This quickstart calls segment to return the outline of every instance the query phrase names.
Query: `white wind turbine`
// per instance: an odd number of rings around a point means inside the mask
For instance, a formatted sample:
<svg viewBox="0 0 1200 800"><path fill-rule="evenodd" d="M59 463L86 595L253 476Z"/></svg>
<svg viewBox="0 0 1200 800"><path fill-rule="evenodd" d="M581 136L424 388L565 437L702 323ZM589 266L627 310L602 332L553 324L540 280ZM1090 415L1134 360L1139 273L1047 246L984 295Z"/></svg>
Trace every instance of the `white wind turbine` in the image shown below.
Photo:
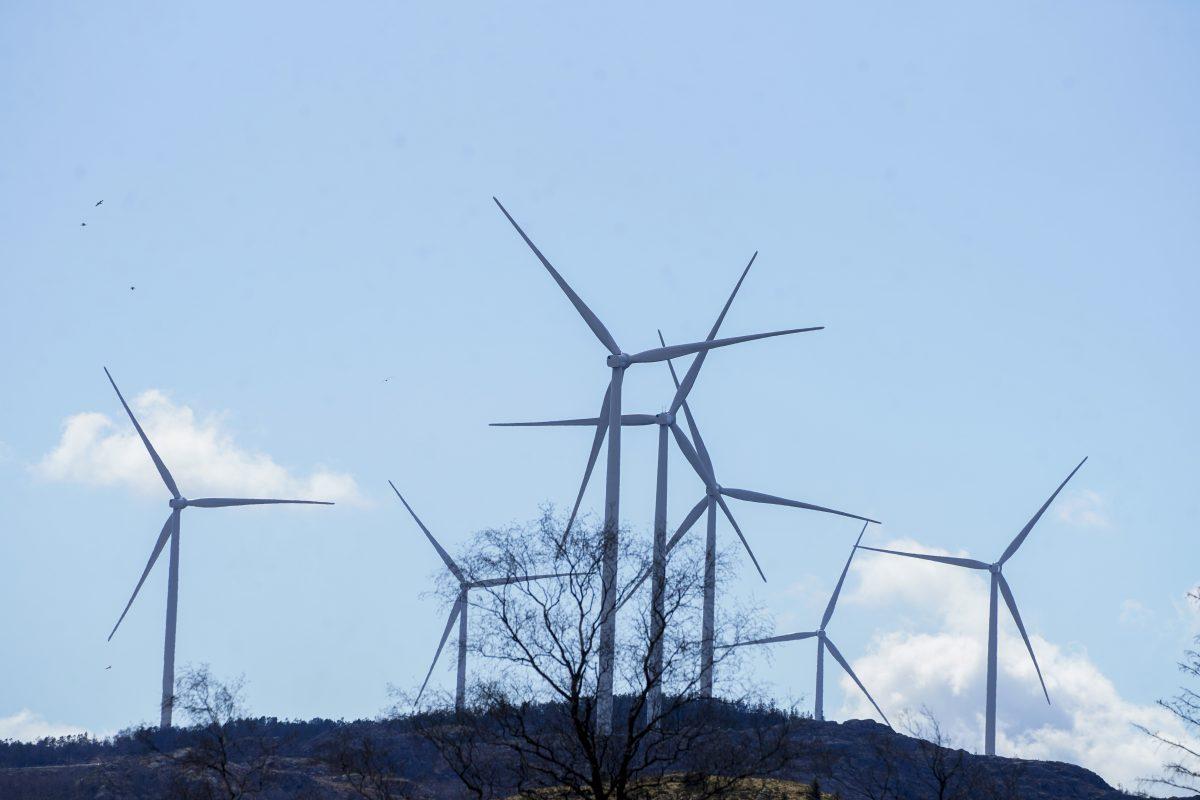
<svg viewBox="0 0 1200 800"><path fill-rule="evenodd" d="M467 646L468 642L467 625L469 599L468 594L470 589L491 587L550 578L569 577L570 573L558 573L522 576L511 576L471 581L434 537L390 480L389 484L439 555L449 571L459 584L459 589L433 660L414 702L418 703L437 663L455 622L459 623L455 708L459 713L465 709L465 698Z"/></svg>
<svg viewBox="0 0 1200 800"><path fill-rule="evenodd" d="M824 688L824 653L827 647L833 657L863 693L890 728L889 720L825 631L831 619L852 559L863 534L861 531L858 538L845 565L825 610L818 629L814 631L800 632L735 643L724 647L735 647L803 640L813 638L817 638L816 685L814 699L814 719L824 720L823 692ZM868 523L864 523L864 533Z"/></svg>
<svg viewBox="0 0 1200 800"><path fill-rule="evenodd" d="M598 733L605 735L611 732L613 708L612 700L615 652L620 480L620 436L622 424L622 386L625 369L634 364L659 362L669 358L685 356L745 341L818 329L814 328L794 329L651 349L631 355L624 352L601 321L567 283L497 199L492 199L569 299L596 337L609 352L606 362L610 372L610 380L598 418L607 421L608 448L603 536L601 626L598 659L597 701L596 716Z"/></svg>
<svg viewBox="0 0 1200 800"><path fill-rule="evenodd" d="M985 755L995 755L997 660L997 595L999 591L1023 639L1036 671L1048 705L1050 701L1042 674L1011 590L1002 573L1003 566L1016 552L1053 501L1069 481L1086 461L1086 456L1070 473L1014 538L996 562L989 564L974 559L897 551L860 545L861 549L925 560L976 570L988 571L990 575L990 593L985 714Z"/></svg>
<svg viewBox="0 0 1200 800"><path fill-rule="evenodd" d="M687 403L681 405L695 445L694 449L676 428L677 437L681 450L705 485L706 494L691 510L666 546L668 553L698 520L701 514L707 512L707 532L705 552L704 598L701 649L701 695L712 697L713 686L716 574L716 510L718 505L734 529L764 582L767 578L724 498L728 497L750 502L791 507L828 513L869 523L878 521L861 516L801 501L788 499L751 490L723 487L717 482L712 461ZM679 382L672 363L668 358L668 367L677 386ZM660 341L664 341L660 330Z"/></svg>
<svg viewBox="0 0 1200 800"><path fill-rule="evenodd" d="M663 665L664 601L667 546L667 517L668 433L692 450L676 423L676 414L692 388L708 352L703 350L696 354L682 383L678 385L668 410L658 414L621 414L621 426L639 426L658 425L657 475L652 566L649 574L652 578L651 601L651 628L650 679L653 683L647 695L646 711L647 719L653 722L660 713ZM565 540L576 518L608 428L608 420L603 417L516 423L492 423L497 427L559 427L584 426L596 429L583 479L563 535ZM745 267L710 331L705 341L713 341L734 299L757 256L756 252ZM644 581L645 575L636 584Z"/></svg>
<svg viewBox="0 0 1200 800"><path fill-rule="evenodd" d="M169 540L170 550L162 690L160 728L165 729L171 727L174 685L174 665L179 573L180 533L180 519L182 511L187 507L210 508L271 504L305 504L334 505L330 502L299 500L229 498L210 498L190 499L182 496L173 477L156 451L116 385L106 367L105 372L163 481L172 496L169 505L172 510L157 539L147 563L128 602L107 639L111 640L130 608L156 561Z"/></svg>

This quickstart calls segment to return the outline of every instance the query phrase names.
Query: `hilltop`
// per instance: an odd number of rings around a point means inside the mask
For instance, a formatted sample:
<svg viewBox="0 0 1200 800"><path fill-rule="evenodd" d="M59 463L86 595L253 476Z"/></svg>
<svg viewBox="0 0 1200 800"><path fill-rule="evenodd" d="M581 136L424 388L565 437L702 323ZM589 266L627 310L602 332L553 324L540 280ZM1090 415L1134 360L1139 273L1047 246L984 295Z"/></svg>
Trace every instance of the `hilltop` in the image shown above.
<svg viewBox="0 0 1200 800"><path fill-rule="evenodd" d="M871 721L853 720L842 723L805 720L794 736L799 758L782 773L749 783L732 796L764 800L808 797L812 780L817 779L824 795L852 800L941 798L994 798L998 800L1117 800L1128 797L1088 770L1068 763L977 756L961 750L938 747ZM465 792L433 748L401 720L395 722L289 721L261 718L240 722L234 736L247 761L264 752L271 751L270 774L259 797L317 800L365 797L457 798ZM10 800L90 800L171 796L172 766L186 750L194 732L182 728L165 735L150 731L126 732L103 742L78 736L33 743L0 742L0 797ZM374 743L373 757L347 745L365 739ZM239 762L230 771L244 779L254 766ZM661 793L678 798L689 796L682 788ZM372 781L380 791L372 795Z"/></svg>

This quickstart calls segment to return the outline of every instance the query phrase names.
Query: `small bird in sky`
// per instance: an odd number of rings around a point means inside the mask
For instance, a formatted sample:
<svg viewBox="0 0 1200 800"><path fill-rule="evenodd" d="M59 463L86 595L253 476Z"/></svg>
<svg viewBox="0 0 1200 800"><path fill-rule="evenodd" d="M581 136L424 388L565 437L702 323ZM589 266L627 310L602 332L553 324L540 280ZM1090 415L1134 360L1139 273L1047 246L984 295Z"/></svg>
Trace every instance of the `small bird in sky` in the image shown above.
<svg viewBox="0 0 1200 800"><path fill-rule="evenodd" d="M106 667L106 670L111 670L111 665L110 665Z"/></svg>
<svg viewBox="0 0 1200 800"><path fill-rule="evenodd" d="M99 207L104 201L105 200L101 199L94 204L94 207Z"/></svg>
<svg viewBox="0 0 1200 800"><path fill-rule="evenodd" d="M87 223L85 222L81 222L81 227L86 227Z"/></svg>
<svg viewBox="0 0 1200 800"><path fill-rule="evenodd" d="M129 287L130 291L134 291L135 290L135 286L132 285Z"/></svg>

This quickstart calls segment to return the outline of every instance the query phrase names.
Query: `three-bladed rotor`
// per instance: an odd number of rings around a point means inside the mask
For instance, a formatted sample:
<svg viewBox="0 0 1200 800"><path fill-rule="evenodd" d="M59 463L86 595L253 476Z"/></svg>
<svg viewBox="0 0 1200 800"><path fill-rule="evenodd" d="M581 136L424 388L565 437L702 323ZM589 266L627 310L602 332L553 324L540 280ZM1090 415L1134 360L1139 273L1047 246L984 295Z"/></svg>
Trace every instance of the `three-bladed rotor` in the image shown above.
<svg viewBox="0 0 1200 800"><path fill-rule="evenodd" d="M178 533L181 512L187 507L210 508L271 504L300 504L333 505L333 502L281 499L239 498L209 498L189 499L182 495L175 480L156 450L117 386L110 372L105 367L104 371L147 451L171 497L167 504L172 510L156 541L146 565L130 598L108 637L110 641L128 612L152 568L171 536Z"/></svg>
<svg viewBox="0 0 1200 800"><path fill-rule="evenodd" d="M519 575L480 579L469 577L466 573L438 541L400 492L393 482L389 480L389 484L440 557L447 569L459 584L459 590L450 612L432 662L414 702L418 703L428 683L454 625L465 611L468 601L468 592L472 589L494 587L551 578L572 577L574 573L553 573L529 575ZM465 637L459 644L465 647ZM461 697L457 701L461 706Z"/></svg>
<svg viewBox="0 0 1200 800"><path fill-rule="evenodd" d="M890 728L890 722L880 707L826 632L827 627L831 620L855 551L858 547L869 523L865 522L845 564L823 614L817 630L791 633L724 645L725 648L806 640L812 638L817 638L854 682Z"/></svg>
<svg viewBox="0 0 1200 800"><path fill-rule="evenodd" d="M1002 571L1005 564L1023 544L1034 527L1057 496L1087 460L1086 456L1066 477L1012 540L996 562L989 563L969 558L907 552L859 545L860 549L896 555L970 569L988 572L996 583L1000 593L1020 633L1039 679L1046 701L1050 703L1048 691L1029 637L1020 614L1012 591Z"/></svg>

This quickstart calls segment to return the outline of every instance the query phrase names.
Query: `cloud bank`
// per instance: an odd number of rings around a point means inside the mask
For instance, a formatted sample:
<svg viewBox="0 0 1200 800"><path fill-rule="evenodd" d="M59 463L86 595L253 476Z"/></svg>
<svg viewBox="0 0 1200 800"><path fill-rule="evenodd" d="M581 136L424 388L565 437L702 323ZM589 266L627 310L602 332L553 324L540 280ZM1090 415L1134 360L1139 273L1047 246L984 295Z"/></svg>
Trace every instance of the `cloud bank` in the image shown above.
<svg viewBox="0 0 1200 800"><path fill-rule="evenodd" d="M353 476L317 467L306 475L293 473L264 453L247 450L236 443L220 415L210 415L202 419L188 406L173 403L162 391L150 390L136 396L130 404L147 434L184 493L193 496L272 497L290 499L312 499L357 504L364 502ZM115 421L99 412L83 412L66 418L58 445L33 466L33 472L44 479L93 485L123 487L141 494L162 494L165 489L134 428L123 415Z"/></svg>
<svg viewBox="0 0 1200 800"><path fill-rule="evenodd" d="M0 741L9 740L31 742L46 737L55 737L88 733L88 731L82 727L65 724L47 722L42 716L27 709L22 709L9 717L0 717Z"/></svg>
<svg viewBox="0 0 1200 800"><path fill-rule="evenodd" d="M846 601L875 609L902 609L910 618L902 629L876 633L865 655L853 661L853 668L888 713L929 708L957 746L982 751L988 593L987 574L933 563L881 554L861 553L851 571L859 579ZM1133 726L1140 725L1188 740L1186 733L1172 715L1157 706L1129 703L1084 652L1057 644L1029 631L1053 706L1047 704L1025 647L1002 602L1000 606L997 749L1000 754L1077 763L1097 773L1114 785L1138 789L1140 779L1160 774L1165 752ZM846 676L842 676L843 717L872 718L873 710ZM911 539L897 539L883 546L892 549L960 556L967 555L929 548ZM1022 601L1020 586L1012 587L1020 609Z"/></svg>

